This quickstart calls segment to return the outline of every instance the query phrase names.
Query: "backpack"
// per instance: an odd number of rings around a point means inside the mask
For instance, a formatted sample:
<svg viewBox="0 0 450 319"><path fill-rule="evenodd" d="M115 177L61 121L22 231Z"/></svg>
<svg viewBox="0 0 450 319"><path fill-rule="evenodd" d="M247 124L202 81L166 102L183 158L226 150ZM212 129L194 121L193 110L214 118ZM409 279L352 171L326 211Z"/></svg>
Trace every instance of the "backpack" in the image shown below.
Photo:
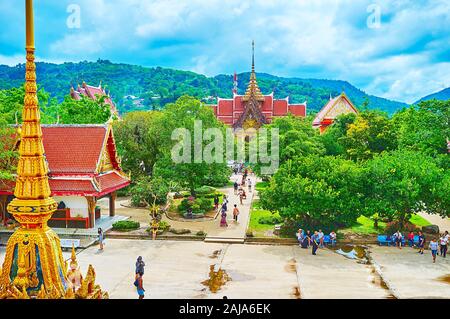
<svg viewBox="0 0 450 319"><path fill-rule="evenodd" d="M134 282L134 286L138 287L139 283L137 278Z"/></svg>

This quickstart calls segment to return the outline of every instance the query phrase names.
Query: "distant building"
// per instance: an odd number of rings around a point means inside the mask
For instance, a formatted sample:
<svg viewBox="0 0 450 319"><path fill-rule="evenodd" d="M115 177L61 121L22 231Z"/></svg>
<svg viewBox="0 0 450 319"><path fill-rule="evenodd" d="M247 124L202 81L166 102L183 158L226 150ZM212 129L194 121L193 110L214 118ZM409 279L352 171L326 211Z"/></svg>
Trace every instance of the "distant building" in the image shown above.
<svg viewBox="0 0 450 319"><path fill-rule="evenodd" d="M82 86L78 85L76 91L72 86L70 93L71 97L76 100L80 100L82 96L95 100L101 97L105 97L105 104L110 105L111 114L119 117L119 114L115 104L112 100L109 93L106 92L100 83L98 87L87 85L83 80Z"/></svg>
<svg viewBox="0 0 450 319"><path fill-rule="evenodd" d="M351 113L357 114L359 112L344 92L342 94L334 98L330 97L329 101L322 109L317 115L313 122L313 127L319 129L321 133L324 133L329 126L334 123L335 119L340 115Z"/></svg>
<svg viewBox="0 0 450 319"><path fill-rule="evenodd" d="M100 218L100 212L96 207L97 201L102 198L109 198L109 216L115 216L115 206L116 192L130 184L130 178L122 171L116 149L111 122L105 125L42 125L43 142L49 171L48 175L51 194L60 206L49 221L50 226L60 228L94 228L96 220ZM4 223L13 217L6 210L7 205L14 197L15 182L2 182L0 186L0 217ZM16 145L17 149L20 144L20 139Z"/></svg>
<svg viewBox="0 0 450 319"><path fill-rule="evenodd" d="M288 115L290 113L301 118L306 116L306 102L299 104L290 104L288 96L284 99L274 99L274 94L264 95L261 92L256 79L254 59L254 42L253 45L252 69L249 83L245 95L237 95L237 78L236 73L233 80L234 84L233 89L233 99L228 99L218 98L217 105L213 105L212 107L217 118L224 123L231 126L235 129L241 128L245 129L250 128L258 128L265 124L271 123L274 118Z"/></svg>

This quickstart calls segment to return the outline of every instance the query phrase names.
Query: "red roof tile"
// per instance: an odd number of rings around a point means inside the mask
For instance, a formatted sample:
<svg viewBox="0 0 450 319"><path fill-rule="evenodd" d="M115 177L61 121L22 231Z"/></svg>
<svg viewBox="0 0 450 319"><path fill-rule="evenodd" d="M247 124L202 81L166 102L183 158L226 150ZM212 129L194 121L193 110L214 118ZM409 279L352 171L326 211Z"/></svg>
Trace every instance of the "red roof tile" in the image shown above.
<svg viewBox="0 0 450 319"><path fill-rule="evenodd" d="M69 173L74 174L81 174L89 173L94 174L100 157L107 130L106 126L42 126L43 136L43 140L46 156L51 174L65 174Z"/></svg>

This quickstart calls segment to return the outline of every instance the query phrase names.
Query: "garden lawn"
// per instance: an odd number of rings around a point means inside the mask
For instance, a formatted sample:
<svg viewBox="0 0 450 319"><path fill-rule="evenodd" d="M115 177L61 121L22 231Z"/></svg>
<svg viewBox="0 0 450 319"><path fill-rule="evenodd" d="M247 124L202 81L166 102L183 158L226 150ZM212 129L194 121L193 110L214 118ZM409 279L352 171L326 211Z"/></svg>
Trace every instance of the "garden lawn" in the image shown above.
<svg viewBox="0 0 450 319"><path fill-rule="evenodd" d="M269 186L269 182L258 182L257 184L256 182L255 189L259 192L263 190Z"/></svg>
<svg viewBox="0 0 450 319"><path fill-rule="evenodd" d="M341 231L348 233L349 232L360 234L383 234L386 223L379 221L378 223L379 227L377 230L374 226L374 221L370 218L362 216L357 219L357 223L350 227ZM414 225L420 228L420 227L424 226L431 225L431 223L422 217L418 215L413 215L409 221Z"/></svg>
<svg viewBox="0 0 450 319"><path fill-rule="evenodd" d="M259 219L263 217L279 216L279 214L277 213L273 214L269 211L258 208L260 207L257 205L257 201L256 200L250 212L250 220L248 228L248 230L253 232L253 236L258 237L273 237L271 236L267 236L267 232L275 230L274 229L274 225L265 224L261 224L259 223Z"/></svg>

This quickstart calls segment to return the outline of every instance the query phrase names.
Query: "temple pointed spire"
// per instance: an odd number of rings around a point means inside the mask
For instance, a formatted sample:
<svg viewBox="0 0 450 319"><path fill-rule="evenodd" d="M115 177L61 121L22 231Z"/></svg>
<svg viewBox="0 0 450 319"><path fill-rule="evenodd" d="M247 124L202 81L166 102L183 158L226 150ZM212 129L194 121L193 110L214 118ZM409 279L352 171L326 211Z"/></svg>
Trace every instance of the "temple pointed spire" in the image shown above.
<svg viewBox="0 0 450 319"><path fill-rule="evenodd" d="M253 39L252 44L252 73L255 73L255 44Z"/></svg>
<svg viewBox="0 0 450 319"><path fill-rule="evenodd" d="M257 84L255 68L255 44L253 39L252 44L252 72L251 70L250 80L245 94L243 97L243 101L249 101L252 97L257 101L261 102L265 99L259 88L258 84Z"/></svg>

